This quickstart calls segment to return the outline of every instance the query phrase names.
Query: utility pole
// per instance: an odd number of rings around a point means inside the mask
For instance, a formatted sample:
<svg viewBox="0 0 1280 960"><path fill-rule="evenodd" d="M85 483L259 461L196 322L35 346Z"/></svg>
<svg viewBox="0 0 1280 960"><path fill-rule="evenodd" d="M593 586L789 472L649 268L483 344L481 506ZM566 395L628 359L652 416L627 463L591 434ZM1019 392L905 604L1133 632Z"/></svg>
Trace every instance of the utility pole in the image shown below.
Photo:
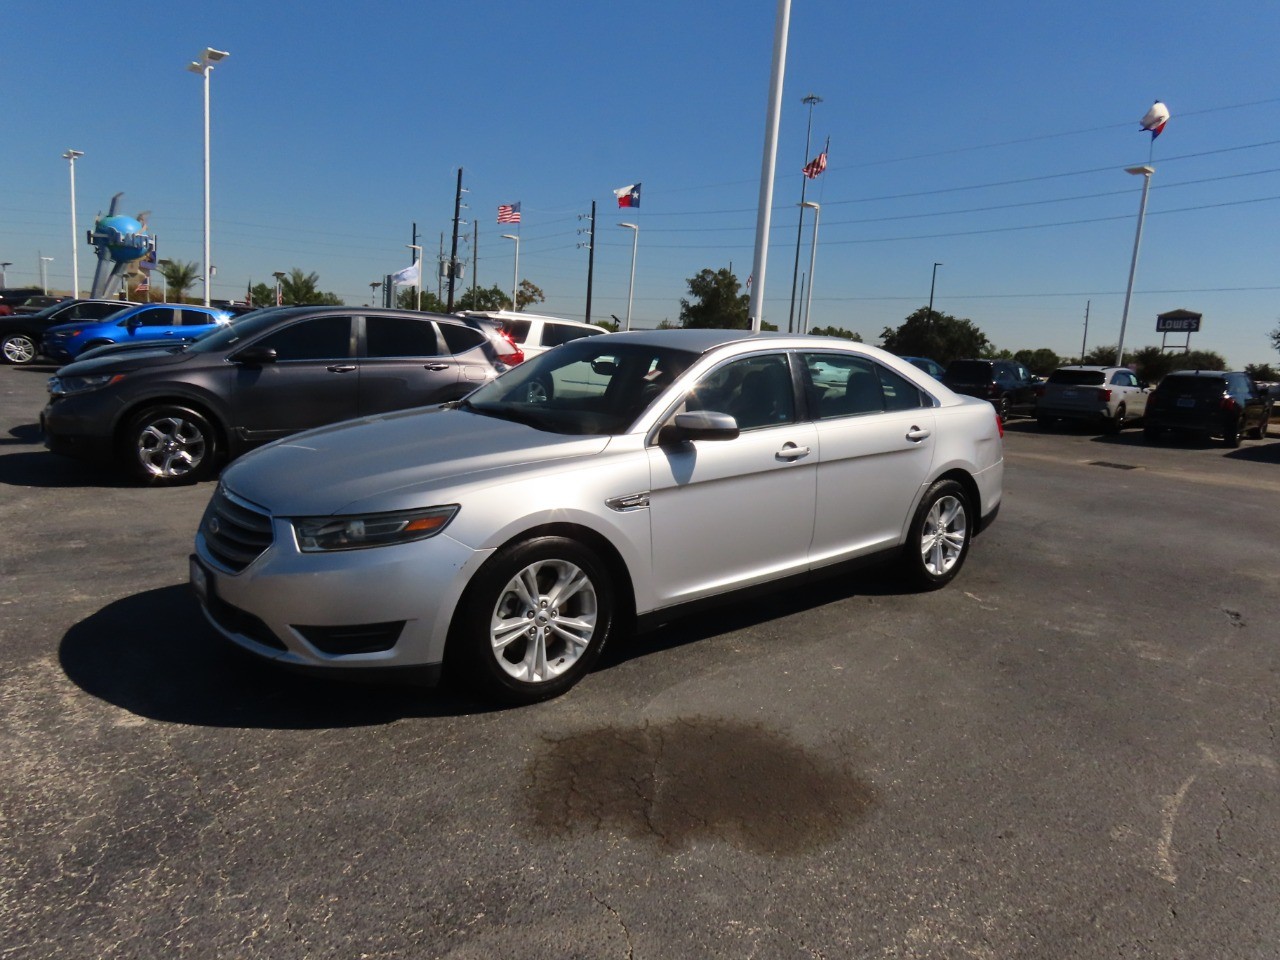
<svg viewBox="0 0 1280 960"><path fill-rule="evenodd" d="M443 247L444 233L441 231L438 258L437 283L437 300L442 299L442 280L444 268L444 260Z"/></svg>
<svg viewBox="0 0 1280 960"><path fill-rule="evenodd" d="M592 298L594 261L594 234L596 215L596 201L593 200L589 217L589 225L587 229L588 237L587 246L589 254L585 313L584 322L591 323ZM584 246L580 242L579 247Z"/></svg>
<svg viewBox="0 0 1280 960"><path fill-rule="evenodd" d="M1082 343L1080 359L1080 363L1084 365L1087 340L1087 333L1091 301L1087 300L1086 305L1086 309L1084 321L1084 332L1082 338Z"/></svg>
<svg viewBox="0 0 1280 960"><path fill-rule="evenodd" d="M421 260L420 251L415 251L415 247L417 247L419 235L416 226L416 221L412 222L411 241L410 247L411 253L411 264L412 266L413 258L416 254ZM421 281L422 277L420 275L419 280Z"/></svg>
<svg viewBox="0 0 1280 960"><path fill-rule="evenodd" d="M476 294L478 267L478 219L473 222L473 272L471 288L473 299L473 307Z"/></svg>
<svg viewBox="0 0 1280 960"><path fill-rule="evenodd" d="M450 259L449 263L448 294L446 308L449 313L454 312L457 256L458 242L458 233L461 205L463 168L459 167L457 177L457 186L455 196L455 212L453 220L452 242Z"/></svg>

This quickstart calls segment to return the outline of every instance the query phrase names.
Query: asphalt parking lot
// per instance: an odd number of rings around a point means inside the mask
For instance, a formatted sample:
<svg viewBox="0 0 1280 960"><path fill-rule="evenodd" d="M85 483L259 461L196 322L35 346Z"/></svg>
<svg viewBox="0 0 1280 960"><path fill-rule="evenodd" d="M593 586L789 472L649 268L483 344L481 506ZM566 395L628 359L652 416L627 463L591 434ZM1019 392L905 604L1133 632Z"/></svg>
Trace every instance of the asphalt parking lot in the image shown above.
<svg viewBox="0 0 1280 960"><path fill-rule="evenodd" d="M564 698L529 709L493 710L451 692L343 685L283 674L229 651L203 623L185 581L190 539L213 484L157 491L43 451L36 424L49 368L0 367L0 903L0 958L235 957L563 957L1254 958L1275 956L1280 937L1280 770L1277 743L1280 616L1280 440L1146 446L1138 429L1114 437L1009 424L1005 506L951 587L913 595L880 573L738 604L614 646L594 673Z"/></svg>

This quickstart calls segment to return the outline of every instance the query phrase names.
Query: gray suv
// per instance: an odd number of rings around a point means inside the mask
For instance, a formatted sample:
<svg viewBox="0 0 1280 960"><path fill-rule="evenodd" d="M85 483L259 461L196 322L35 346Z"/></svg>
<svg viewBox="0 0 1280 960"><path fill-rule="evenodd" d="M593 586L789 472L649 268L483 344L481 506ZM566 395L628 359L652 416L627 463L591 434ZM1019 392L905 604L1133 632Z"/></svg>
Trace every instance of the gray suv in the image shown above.
<svg viewBox="0 0 1280 960"><path fill-rule="evenodd" d="M190 482L209 476L218 464L259 445L305 429L349 419L459 399L506 370L487 336L453 318L415 312L349 307L286 307L257 311L190 344L112 354L70 363L49 380L50 399L40 417L46 446L54 452L94 459L119 459L136 477L152 484Z"/></svg>
<svg viewBox="0 0 1280 960"><path fill-rule="evenodd" d="M1245 434L1257 439L1265 438L1272 407L1271 397L1243 372L1183 370L1166 375L1149 398L1144 426L1144 438L1149 441L1159 441L1166 430L1180 433L1222 437L1226 447L1238 447Z"/></svg>
<svg viewBox="0 0 1280 960"><path fill-rule="evenodd" d="M1142 417L1146 410L1149 385L1128 368L1096 365L1070 365L1055 370L1043 385L1036 407L1037 423L1043 430L1058 420L1071 420L1100 425L1110 433L1117 433L1132 422Z"/></svg>

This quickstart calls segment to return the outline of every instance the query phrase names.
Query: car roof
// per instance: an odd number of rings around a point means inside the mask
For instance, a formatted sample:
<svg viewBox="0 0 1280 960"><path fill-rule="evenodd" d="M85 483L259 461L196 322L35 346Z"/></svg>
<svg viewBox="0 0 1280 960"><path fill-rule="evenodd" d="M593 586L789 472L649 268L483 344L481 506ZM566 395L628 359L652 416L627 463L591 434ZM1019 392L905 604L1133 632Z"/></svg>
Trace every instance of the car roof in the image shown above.
<svg viewBox="0 0 1280 960"><path fill-rule="evenodd" d="M1236 371L1193 370L1175 370L1165 376L1173 376L1196 377L1209 378L1213 377L1220 378L1224 377L1231 373L1235 373Z"/></svg>
<svg viewBox="0 0 1280 960"><path fill-rule="evenodd" d="M605 329L594 323L587 323L567 318L519 311L497 310L499 311L463 311L460 316L497 320L534 320L547 321L594 329Z"/></svg>

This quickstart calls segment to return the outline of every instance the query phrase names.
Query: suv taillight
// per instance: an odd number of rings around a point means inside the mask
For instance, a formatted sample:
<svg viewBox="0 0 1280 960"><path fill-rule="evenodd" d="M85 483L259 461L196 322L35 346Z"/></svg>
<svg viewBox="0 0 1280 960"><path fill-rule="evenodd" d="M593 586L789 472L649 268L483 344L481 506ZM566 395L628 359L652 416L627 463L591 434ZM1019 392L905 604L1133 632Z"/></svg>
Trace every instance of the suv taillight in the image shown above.
<svg viewBox="0 0 1280 960"><path fill-rule="evenodd" d="M1098 388L1097 395L1098 399L1103 402L1109 402L1111 398L1111 390L1108 388Z"/></svg>
<svg viewBox="0 0 1280 960"><path fill-rule="evenodd" d="M1220 402L1220 407L1224 412L1233 413L1239 409L1239 404L1234 398L1229 395L1224 395Z"/></svg>

